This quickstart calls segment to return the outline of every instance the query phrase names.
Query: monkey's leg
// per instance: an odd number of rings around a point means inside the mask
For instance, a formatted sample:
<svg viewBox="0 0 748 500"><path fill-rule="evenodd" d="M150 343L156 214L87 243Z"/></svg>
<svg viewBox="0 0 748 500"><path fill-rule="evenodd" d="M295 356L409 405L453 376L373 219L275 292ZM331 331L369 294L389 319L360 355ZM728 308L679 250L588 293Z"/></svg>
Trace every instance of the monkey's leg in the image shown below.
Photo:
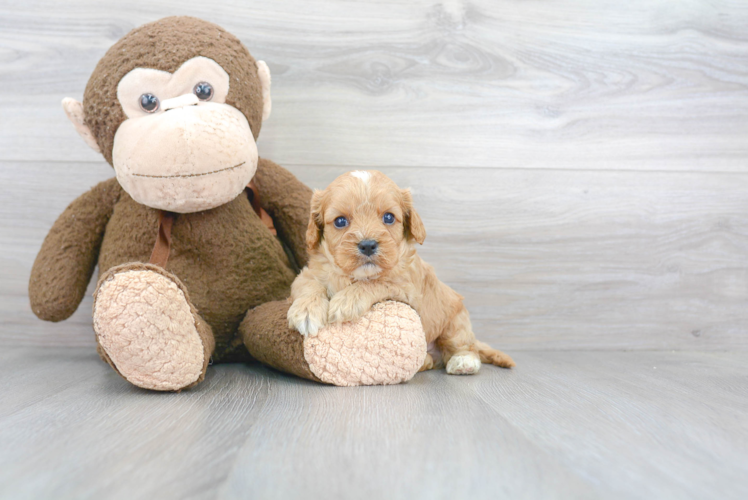
<svg viewBox="0 0 748 500"><path fill-rule="evenodd" d="M276 301L263 304L248 312L239 327L240 335L251 356L263 363L276 369L308 379L320 382L320 379L315 376L304 356L304 336L297 331L289 327L287 316L290 305L289 301Z"/></svg>
<svg viewBox="0 0 748 500"><path fill-rule="evenodd" d="M123 377L136 386L147 389L163 391L177 391L191 387L203 380L215 343L211 328L197 313L190 301L185 286L174 276L156 265L137 263L129 263L109 269L100 279L94 297L93 321L100 355Z"/></svg>
<svg viewBox="0 0 748 500"><path fill-rule="evenodd" d="M378 304L360 320L339 325L325 325L316 336L305 336L288 326L287 315L290 305L287 301L265 303L248 312L238 330L250 354L259 361L274 368L312 380L340 386L393 384L409 381L423 364L426 353L425 335L417 312L405 304L391 301Z"/></svg>

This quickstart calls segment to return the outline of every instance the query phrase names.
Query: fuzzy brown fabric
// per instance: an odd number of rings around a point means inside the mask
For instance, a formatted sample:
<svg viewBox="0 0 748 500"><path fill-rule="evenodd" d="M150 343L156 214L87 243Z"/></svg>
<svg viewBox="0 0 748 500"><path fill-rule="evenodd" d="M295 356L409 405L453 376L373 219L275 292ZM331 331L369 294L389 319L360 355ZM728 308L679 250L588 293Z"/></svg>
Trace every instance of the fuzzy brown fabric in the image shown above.
<svg viewBox="0 0 748 500"><path fill-rule="evenodd" d="M261 158L253 181L261 194L260 199L262 208L266 210L274 220L279 237L287 243L299 268L306 266L308 259L305 237L305 232L299 231L298 228L305 228L309 222L310 204L312 190L298 181L291 173L269 160Z"/></svg>
<svg viewBox="0 0 748 500"><path fill-rule="evenodd" d="M219 64L230 75L230 86L226 102L244 113L256 140L260 132L263 106L262 89L258 75L256 62L239 39L213 23L187 16L174 16L144 25L131 31L111 47L97 65L87 84L83 101L86 126L90 128L106 160L112 165L112 149L115 132L126 117L117 99L117 86L124 75L136 68L150 68L174 73L186 60L199 56L210 58Z"/></svg>
<svg viewBox="0 0 748 500"><path fill-rule="evenodd" d="M32 310L40 319L57 322L66 319L73 314L81 302L96 265L105 229L116 204L124 192L114 178L99 184L78 198L60 215L45 239L33 265L29 286L29 295Z"/></svg>
<svg viewBox="0 0 748 500"><path fill-rule="evenodd" d="M239 327L240 334L249 353L257 360L276 369L310 380L321 382L312 372L304 357L303 336L296 331L289 329L286 315L290 305L287 301L277 301L264 304L248 312L245 319Z"/></svg>

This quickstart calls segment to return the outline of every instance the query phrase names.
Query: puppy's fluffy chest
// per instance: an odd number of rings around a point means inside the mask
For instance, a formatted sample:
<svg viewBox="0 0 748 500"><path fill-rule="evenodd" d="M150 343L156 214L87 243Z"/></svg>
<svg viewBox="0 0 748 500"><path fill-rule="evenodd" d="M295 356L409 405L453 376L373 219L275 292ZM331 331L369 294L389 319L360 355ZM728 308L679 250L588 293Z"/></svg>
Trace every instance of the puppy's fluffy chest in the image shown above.
<svg viewBox="0 0 748 500"><path fill-rule="evenodd" d="M380 285L395 287L406 293L408 305L420 312L424 294L428 292L426 285L429 267L416 253L414 248L408 255L403 257L395 267L385 274L381 274L365 279L356 279L352 276L346 274L323 255L313 256L310 261L310 268L315 268L315 278L326 288L328 300L345 289L355 284L359 286Z"/></svg>

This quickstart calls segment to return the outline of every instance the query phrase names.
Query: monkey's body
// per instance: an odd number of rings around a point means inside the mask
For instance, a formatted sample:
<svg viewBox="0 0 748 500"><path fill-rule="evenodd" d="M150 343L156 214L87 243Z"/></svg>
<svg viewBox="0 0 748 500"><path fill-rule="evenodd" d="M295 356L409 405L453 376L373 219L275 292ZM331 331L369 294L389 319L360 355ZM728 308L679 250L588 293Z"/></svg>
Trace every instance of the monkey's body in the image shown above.
<svg viewBox="0 0 748 500"><path fill-rule="evenodd" d="M237 328L249 309L269 301L286 299L295 273L279 241L262 223L252 208L246 195L240 194L236 199L224 205L203 212L180 214L174 220L170 255L164 270L177 276L188 290L191 301L213 332L216 346L213 355L214 361L247 359L248 355L240 340L235 343ZM114 206L102 243L98 261L100 275L116 266L132 262L148 262L158 230L158 211L137 203L124 190Z"/></svg>
<svg viewBox="0 0 748 500"><path fill-rule="evenodd" d="M246 194L242 193L229 203L205 211L176 215L171 232L171 247L164 271L178 279L186 290L191 304L208 327L200 334L212 336L207 343L216 346L206 355L216 361L243 361L251 358L238 331L248 311L262 304L287 298L296 273L279 239L268 230L253 209ZM46 239L34 265L29 290L33 310L40 318L55 321L65 319L77 309L96 265L101 276L119 267L119 271L137 268L149 260L158 233L159 211L135 202L121 187L115 178L101 183L74 201L58 219ZM306 264L306 250L297 243L303 240L303 225L297 222L306 220L311 190L273 162L260 158L255 178L256 184L263 187L261 202L273 217L276 226L296 261ZM101 355L114 366L110 358L100 349Z"/></svg>

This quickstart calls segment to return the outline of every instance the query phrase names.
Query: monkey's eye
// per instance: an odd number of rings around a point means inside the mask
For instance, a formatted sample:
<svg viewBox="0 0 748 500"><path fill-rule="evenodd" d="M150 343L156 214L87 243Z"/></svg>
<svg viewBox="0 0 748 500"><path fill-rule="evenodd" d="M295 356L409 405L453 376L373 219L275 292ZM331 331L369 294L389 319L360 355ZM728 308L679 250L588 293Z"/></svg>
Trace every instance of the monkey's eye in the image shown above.
<svg viewBox="0 0 748 500"><path fill-rule="evenodd" d="M391 213L388 212L384 214L382 219L385 224L390 225L394 224L395 220L395 216Z"/></svg>
<svg viewBox="0 0 748 500"><path fill-rule="evenodd" d="M348 226L348 221L346 217L340 216L341 217L337 217L334 221L334 226L337 228L343 228L347 226Z"/></svg>
<svg viewBox="0 0 748 500"><path fill-rule="evenodd" d="M214 92L213 87L209 83L205 82L201 82L196 84L193 90L194 94L202 101L206 101L210 100L213 96Z"/></svg>
<svg viewBox="0 0 748 500"><path fill-rule="evenodd" d="M140 96L140 106L145 112L152 113L158 110L159 106L159 99L154 95L150 93L147 93Z"/></svg>

